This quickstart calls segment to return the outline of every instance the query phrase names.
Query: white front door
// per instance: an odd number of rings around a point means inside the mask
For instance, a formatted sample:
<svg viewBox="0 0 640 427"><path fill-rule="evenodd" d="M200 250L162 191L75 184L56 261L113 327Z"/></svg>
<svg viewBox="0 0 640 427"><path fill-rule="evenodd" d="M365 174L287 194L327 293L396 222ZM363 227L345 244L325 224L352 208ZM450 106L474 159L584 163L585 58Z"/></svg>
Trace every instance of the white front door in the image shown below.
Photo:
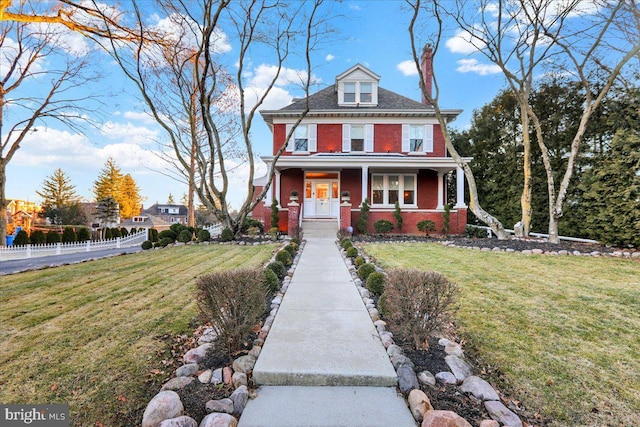
<svg viewBox="0 0 640 427"><path fill-rule="evenodd" d="M322 182L316 181L314 183L315 203L316 207L315 212L316 216L321 217L329 217L331 212L330 193L330 182Z"/></svg>

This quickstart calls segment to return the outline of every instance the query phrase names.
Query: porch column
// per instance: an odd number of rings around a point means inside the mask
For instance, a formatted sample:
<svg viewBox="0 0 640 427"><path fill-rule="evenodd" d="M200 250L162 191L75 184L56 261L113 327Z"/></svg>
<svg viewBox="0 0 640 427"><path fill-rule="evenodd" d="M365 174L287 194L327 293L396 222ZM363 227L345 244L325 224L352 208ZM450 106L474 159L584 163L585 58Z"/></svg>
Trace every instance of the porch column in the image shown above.
<svg viewBox="0 0 640 427"><path fill-rule="evenodd" d="M438 177L437 182L438 180L437 199L437 205L436 209L439 210L443 210L444 208L444 177L445 173L441 171L438 172Z"/></svg>
<svg viewBox="0 0 640 427"><path fill-rule="evenodd" d="M276 170L275 169L274 180L275 181L271 187L272 189L272 199L269 203L270 205L274 198L278 200L278 206L280 207L284 206L284 205L280 199L280 191L281 175L280 171Z"/></svg>
<svg viewBox="0 0 640 427"><path fill-rule="evenodd" d="M368 166L362 166L362 201L364 201L368 196L367 192L368 186ZM369 201L370 205L371 201Z"/></svg>
<svg viewBox="0 0 640 427"><path fill-rule="evenodd" d="M295 201L291 201L288 205L288 235L292 237L299 237L299 224L300 204Z"/></svg>
<svg viewBox="0 0 640 427"><path fill-rule="evenodd" d="M456 171L456 191L457 189L456 198L456 203L455 208L465 208L467 207L464 201L464 184L465 180L464 173L462 168L458 167Z"/></svg>

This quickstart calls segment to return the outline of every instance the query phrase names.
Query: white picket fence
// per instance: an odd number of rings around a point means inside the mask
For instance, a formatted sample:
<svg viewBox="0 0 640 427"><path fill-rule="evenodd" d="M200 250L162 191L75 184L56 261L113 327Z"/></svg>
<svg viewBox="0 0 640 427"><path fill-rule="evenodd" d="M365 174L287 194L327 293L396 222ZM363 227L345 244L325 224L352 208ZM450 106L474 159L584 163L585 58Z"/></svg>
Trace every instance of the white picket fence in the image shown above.
<svg viewBox="0 0 640 427"><path fill-rule="evenodd" d="M96 241L92 241L69 243L59 243L36 245L31 245L0 247L0 261L9 260L24 259L47 256L96 251L101 250L122 248L138 246L148 239L148 230L144 229L125 237Z"/></svg>

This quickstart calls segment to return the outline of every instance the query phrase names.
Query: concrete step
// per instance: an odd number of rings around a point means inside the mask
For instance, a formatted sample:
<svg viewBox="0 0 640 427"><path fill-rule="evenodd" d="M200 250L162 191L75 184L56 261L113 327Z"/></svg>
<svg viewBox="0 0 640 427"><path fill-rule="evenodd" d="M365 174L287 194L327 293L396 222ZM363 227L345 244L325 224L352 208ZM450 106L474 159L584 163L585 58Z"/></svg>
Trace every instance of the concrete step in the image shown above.
<svg viewBox="0 0 640 427"><path fill-rule="evenodd" d="M395 388L382 387L285 387L261 386L257 391L257 398L249 401L239 421L238 427L272 427L307 426L330 427L347 426L352 427L365 426L369 427L374 426L415 427L416 423L411 415L403 398L399 396Z"/></svg>
<svg viewBox="0 0 640 427"><path fill-rule="evenodd" d="M338 230L338 223L336 219L332 219L328 220L307 220L303 221L302 226L302 230L304 238L335 238Z"/></svg>

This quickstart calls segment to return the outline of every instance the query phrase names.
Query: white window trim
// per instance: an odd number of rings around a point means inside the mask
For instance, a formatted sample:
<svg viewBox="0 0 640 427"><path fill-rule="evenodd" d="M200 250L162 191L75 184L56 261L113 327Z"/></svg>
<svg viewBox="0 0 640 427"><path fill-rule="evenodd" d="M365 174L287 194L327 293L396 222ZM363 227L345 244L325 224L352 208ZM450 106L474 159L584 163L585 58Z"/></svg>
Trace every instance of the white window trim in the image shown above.
<svg viewBox="0 0 640 427"><path fill-rule="evenodd" d="M308 137L307 146L307 150L299 151L295 150L295 131L291 136L287 144L286 148L286 152L290 152L298 154L309 154L312 152L317 152L317 124L313 123L302 123L297 126L299 127L304 126L308 129L307 133ZM285 137L290 134L293 124L286 124L285 131Z"/></svg>
<svg viewBox="0 0 640 427"><path fill-rule="evenodd" d="M357 105L372 106L376 106L378 103L378 83L374 80L353 81L349 80L340 82L338 86L339 100L339 105L355 106ZM345 95L344 86L346 84L355 84L355 100L349 102L344 100L344 93ZM361 101L361 84L371 84L371 101L365 102Z"/></svg>
<svg viewBox="0 0 640 427"><path fill-rule="evenodd" d="M419 154L434 153L434 128L433 124L424 124L423 136L422 151L410 151L410 139L411 131L410 133L411 126L419 126L415 124L402 124L402 152L410 154Z"/></svg>
<svg viewBox="0 0 640 427"><path fill-rule="evenodd" d="M342 128L342 152L365 153L374 152L374 124L365 124L355 123L351 124L347 123L343 123ZM352 125L360 126L364 126L364 134L363 151L352 151L351 142L351 127Z"/></svg>
<svg viewBox="0 0 640 427"><path fill-rule="evenodd" d="M399 195L398 199L400 207L411 208L417 208L417 197L418 193L417 188L417 174L405 173L375 173L371 175L371 191L369 197L372 207L387 208L394 207L395 203L389 203L388 197L389 187L389 176L399 176ZM414 204L404 204L404 176L412 176L414 181ZM373 184L374 178L378 176L383 176L383 203L381 204L374 203L373 193L374 189Z"/></svg>

